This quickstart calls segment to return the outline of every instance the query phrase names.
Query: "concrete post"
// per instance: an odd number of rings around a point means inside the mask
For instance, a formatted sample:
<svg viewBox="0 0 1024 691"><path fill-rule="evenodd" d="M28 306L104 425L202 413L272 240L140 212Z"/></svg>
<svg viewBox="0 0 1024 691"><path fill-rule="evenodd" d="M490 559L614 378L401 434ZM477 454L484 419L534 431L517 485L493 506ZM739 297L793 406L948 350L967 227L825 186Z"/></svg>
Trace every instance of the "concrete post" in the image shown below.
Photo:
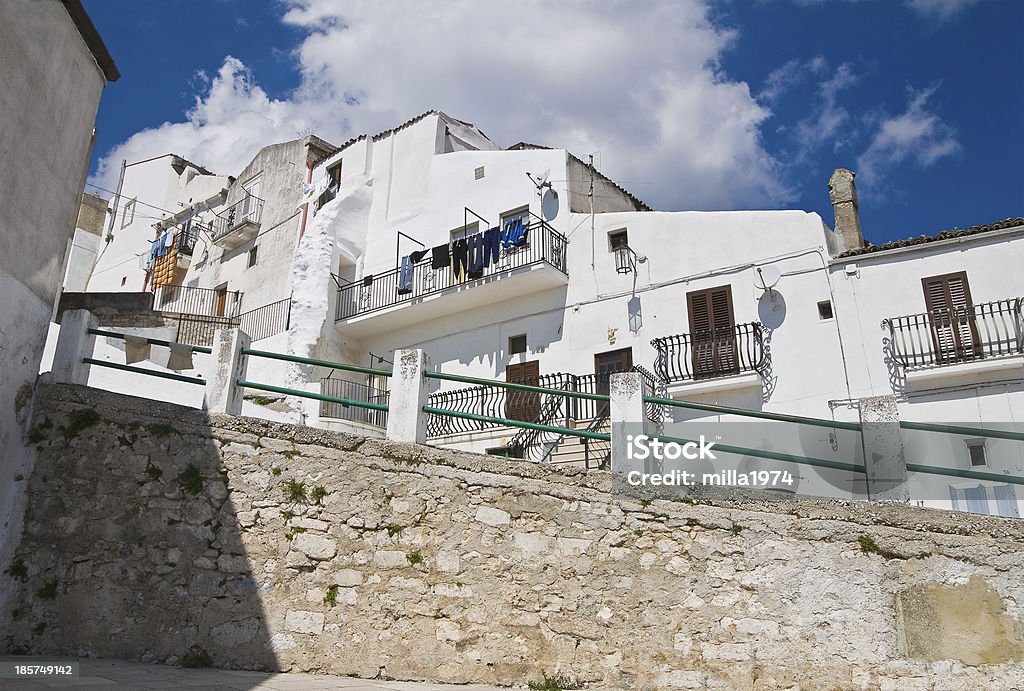
<svg viewBox="0 0 1024 691"><path fill-rule="evenodd" d="M889 395L859 399L860 420L863 427L862 438L866 472L868 497L873 500L909 502L905 456L899 424L899 416L895 396Z"/></svg>
<svg viewBox="0 0 1024 691"><path fill-rule="evenodd" d="M204 408L210 412L240 415L242 410L243 390L234 383L240 379L245 379L247 367L247 358L240 351L250 346L251 338L238 328L216 330L212 348L211 369L209 373L204 398Z"/></svg>
<svg viewBox="0 0 1024 691"><path fill-rule="evenodd" d="M609 387L610 401L610 420L612 468L626 468L630 438L650 434L643 396L643 382L639 373L631 372L623 372L611 374Z"/></svg>
<svg viewBox="0 0 1024 691"><path fill-rule="evenodd" d="M429 359L421 349L402 349L395 352L395 364L390 382L390 391L388 421L386 435L392 441L426 443L426 424L427 416L421 411L428 401L428 382L425 375L429 367Z"/></svg>
<svg viewBox="0 0 1024 691"><path fill-rule="evenodd" d="M88 385L90 365L82 362L82 357L93 357L96 337L86 330L98 328L98 318L87 310L67 310L62 315L61 326L55 350L51 371L52 380L57 383Z"/></svg>

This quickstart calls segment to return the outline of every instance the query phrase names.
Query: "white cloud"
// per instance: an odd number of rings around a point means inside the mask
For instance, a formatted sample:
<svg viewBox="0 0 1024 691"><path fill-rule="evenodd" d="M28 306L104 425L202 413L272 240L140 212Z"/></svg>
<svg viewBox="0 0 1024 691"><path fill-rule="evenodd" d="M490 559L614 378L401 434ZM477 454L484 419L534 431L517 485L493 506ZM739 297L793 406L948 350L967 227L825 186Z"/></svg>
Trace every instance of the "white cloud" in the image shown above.
<svg viewBox="0 0 1024 691"><path fill-rule="evenodd" d="M727 80L717 68L719 57L736 38L733 32L711 24L703 0L663 0L647 3L526 2L516 3L460 1L437 4L356 1L342 5L331 0L288 0L285 21L308 32L295 52L302 83L284 100L269 99L243 64L229 57L185 119L140 132L107 154L98 176L108 180L123 158L134 160L171 150L220 172L237 173L262 144L289 139L308 128L337 143L355 134L388 128L432 107L477 124L501 145L523 140L570 149L580 155L600 150L604 171L657 208L746 208L784 205L792 196L780 180L778 162L763 148L759 129L770 113L753 98L746 83Z"/></svg>
<svg viewBox="0 0 1024 691"><path fill-rule="evenodd" d="M920 14L929 19L941 22L951 19L962 11L980 2L980 0L907 0L907 4Z"/></svg>
<svg viewBox="0 0 1024 691"><path fill-rule="evenodd" d="M840 92L855 84L858 78L848 63L844 63L835 69L832 75L819 84L816 104L811 109L809 115L797 124L796 131L799 152L798 158L802 160L829 141L836 140L842 127L851 120L847 109L839 104L838 97ZM824 60L816 58L811 69L818 75L828 70Z"/></svg>
<svg viewBox="0 0 1024 691"><path fill-rule="evenodd" d="M866 185L877 187L895 167L906 162L910 162L923 169L931 166L943 158L958 154L961 150L956 131L928 108L928 101L937 89L937 85L920 91L909 90L910 101L906 110L902 114L882 120L868 147L857 159L859 177Z"/></svg>
<svg viewBox="0 0 1024 691"><path fill-rule="evenodd" d="M952 18L968 8L981 2L981 0L904 0L904 5L910 8L923 18L930 21L943 22ZM803 6L822 5L830 0L791 0L796 5ZM866 0L844 0L848 2L863 2Z"/></svg>

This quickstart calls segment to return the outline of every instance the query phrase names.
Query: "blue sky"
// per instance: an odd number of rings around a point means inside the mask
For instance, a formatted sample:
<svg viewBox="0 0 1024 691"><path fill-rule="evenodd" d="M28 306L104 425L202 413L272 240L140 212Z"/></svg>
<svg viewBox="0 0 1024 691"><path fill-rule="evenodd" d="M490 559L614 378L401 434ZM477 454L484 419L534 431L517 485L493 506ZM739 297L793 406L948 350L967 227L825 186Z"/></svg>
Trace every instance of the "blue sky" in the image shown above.
<svg viewBox="0 0 1024 691"><path fill-rule="evenodd" d="M86 0L85 4L124 76L105 91L99 113L91 183L111 189L122 157L134 161L171 150L221 173L236 174L262 145L314 132L337 144L358 133L385 129L431 107L473 122L503 146L522 141L567 147L581 156L595 151L602 170L658 209L795 208L818 212L831 225L826 182L834 167L856 170L864 231L874 243L1024 215L1024 189L1018 163L1024 154L1024 3L1014 0L691 0L603 3L380 2L320 0L177 0Z"/></svg>

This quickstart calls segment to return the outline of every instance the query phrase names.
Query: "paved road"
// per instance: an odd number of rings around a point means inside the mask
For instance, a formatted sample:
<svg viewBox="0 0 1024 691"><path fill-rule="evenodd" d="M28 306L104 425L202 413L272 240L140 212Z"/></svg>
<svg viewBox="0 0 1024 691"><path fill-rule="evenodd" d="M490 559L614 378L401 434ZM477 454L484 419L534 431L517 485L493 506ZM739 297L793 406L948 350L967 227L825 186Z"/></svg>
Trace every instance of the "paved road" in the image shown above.
<svg viewBox="0 0 1024 691"><path fill-rule="evenodd" d="M105 689L176 689L184 688L242 690L258 689L288 691L319 689L338 689L349 691L498 691L499 687L472 685L452 685L410 682L392 682L323 675L274 673L205 669L187 669L162 665L111 660L0 656L0 663L41 664L58 660L64 662L73 661L79 663L79 673L77 677L23 679L0 678L0 689L24 690L82 688Z"/></svg>

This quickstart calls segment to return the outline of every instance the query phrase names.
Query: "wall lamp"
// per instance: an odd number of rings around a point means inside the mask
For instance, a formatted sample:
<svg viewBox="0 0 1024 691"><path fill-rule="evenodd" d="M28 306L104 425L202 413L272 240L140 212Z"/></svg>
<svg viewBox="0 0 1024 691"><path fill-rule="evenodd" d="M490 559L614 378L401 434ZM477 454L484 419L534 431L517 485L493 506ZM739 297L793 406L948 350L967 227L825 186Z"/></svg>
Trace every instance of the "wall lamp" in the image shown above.
<svg viewBox="0 0 1024 691"><path fill-rule="evenodd" d="M614 252L615 260L616 272L620 274L628 274L636 271L636 265L646 263L647 257L643 255L639 255L627 245L623 244L616 248Z"/></svg>

